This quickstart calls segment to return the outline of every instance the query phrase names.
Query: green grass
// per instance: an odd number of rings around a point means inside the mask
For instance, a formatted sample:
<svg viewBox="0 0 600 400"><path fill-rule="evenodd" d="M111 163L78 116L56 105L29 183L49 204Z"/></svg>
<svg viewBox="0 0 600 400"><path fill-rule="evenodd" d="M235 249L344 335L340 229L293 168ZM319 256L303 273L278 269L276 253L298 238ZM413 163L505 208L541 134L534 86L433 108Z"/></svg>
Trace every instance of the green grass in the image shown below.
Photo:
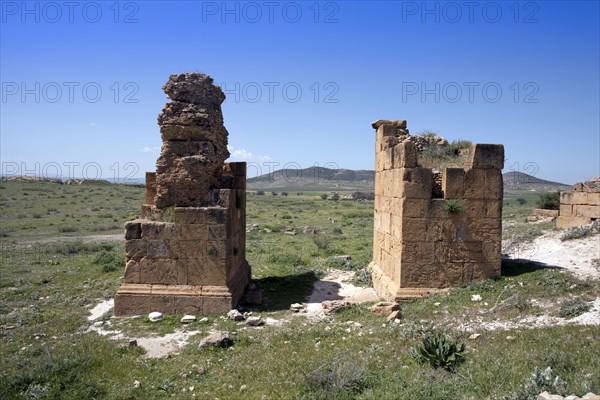
<svg viewBox="0 0 600 400"><path fill-rule="evenodd" d="M468 286L403 304L401 324L389 323L368 311L369 304L346 307L320 323L289 314L289 304L303 301L311 291L313 283L331 268L357 271L361 277L371 259L373 202L323 201L314 193L286 196L248 196L247 224L259 226L247 234L247 257L253 269L253 278L263 292L264 304L250 309L257 315L288 321L277 327L250 328L213 315L208 322L194 322L185 329L200 331L180 353L158 360L144 358L142 348L129 346L126 340L112 340L89 331L88 308L114 296L123 272L123 243L89 243L75 238L107 233L122 233L122 223L136 216L144 197L142 188L119 186L71 186L11 181L0 185L1 222L0 249L0 398L13 399L143 399L188 398L253 399L516 399L530 382L532 372L548 368L564 382L565 394L600 393L600 329L595 326L550 326L545 328L485 331L476 340L468 339L469 333L456 329L456 322L478 319L485 323L501 320L515 323L527 316L545 314L569 317L582 313L600 293L598 281L583 281L558 270L537 268L534 264L504 263L502 278L473 283ZM467 343L464 361L452 373L420 363L412 357L409 349L422 343L421 329L433 325L445 331L453 338ZM179 314L152 324L145 317L115 319L103 317L128 335L166 334L180 327ZM534 206L533 195L518 193L505 197L506 222L517 223L524 232L529 229L524 220ZM212 329L230 330L235 344L229 349L199 350L200 338ZM47 241L56 236L73 236L75 240L63 243ZM302 233L305 226L316 227L319 235ZM317 235L327 237L327 244L314 242ZM470 301L474 293L483 297L481 302ZM295 228L297 235L284 234L286 228ZM333 257L349 254L350 261ZM515 200L525 196L524 205ZM134 389L135 379L142 384Z"/></svg>

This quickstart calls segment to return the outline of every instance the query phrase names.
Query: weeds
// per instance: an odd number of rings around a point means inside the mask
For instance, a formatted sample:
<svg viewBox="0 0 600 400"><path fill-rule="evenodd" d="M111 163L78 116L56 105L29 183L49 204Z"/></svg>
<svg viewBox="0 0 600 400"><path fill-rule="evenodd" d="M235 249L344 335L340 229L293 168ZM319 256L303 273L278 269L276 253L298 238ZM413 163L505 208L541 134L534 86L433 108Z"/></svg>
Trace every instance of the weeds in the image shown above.
<svg viewBox="0 0 600 400"><path fill-rule="evenodd" d="M561 241L564 241L577 239L595 235L600 233L600 221L594 221L593 223L584 226L571 228L564 233L561 237Z"/></svg>
<svg viewBox="0 0 600 400"><path fill-rule="evenodd" d="M424 330L423 333L422 343L417 346L413 346L410 351L413 358L423 363L428 363L434 368L442 368L450 372L454 372L457 366L463 362L466 348L466 344L457 340L453 340L443 332L435 330L429 331Z"/></svg>
<svg viewBox="0 0 600 400"><path fill-rule="evenodd" d="M342 394L357 395L361 393L370 386L369 380L367 376L365 368L353 361L345 361L335 360L335 361L327 363L308 373L303 373L304 377L304 382L312 393L321 398L331 398Z"/></svg>
<svg viewBox="0 0 600 400"><path fill-rule="evenodd" d="M584 313L589 311L591 307L590 304L578 298L567 300L561 303L560 309L557 316L568 319L574 318Z"/></svg>
<svg viewBox="0 0 600 400"><path fill-rule="evenodd" d="M508 397L509 400L537 400L540 393L547 391L553 394L564 394L564 382L557 376L553 377L552 369L548 367L544 370L539 369L536 367L533 372L529 381L516 391L513 395Z"/></svg>

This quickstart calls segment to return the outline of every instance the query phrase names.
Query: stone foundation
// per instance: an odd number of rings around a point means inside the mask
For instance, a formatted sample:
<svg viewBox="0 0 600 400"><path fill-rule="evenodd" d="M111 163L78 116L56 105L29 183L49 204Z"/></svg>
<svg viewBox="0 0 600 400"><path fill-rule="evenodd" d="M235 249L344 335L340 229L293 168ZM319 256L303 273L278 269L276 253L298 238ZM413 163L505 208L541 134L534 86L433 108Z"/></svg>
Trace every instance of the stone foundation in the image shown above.
<svg viewBox="0 0 600 400"><path fill-rule="evenodd" d="M420 166L417 161L417 149L412 142L399 142L396 137L406 135L406 121L379 121L373 124L376 129L376 170L373 260L370 265L375 289L380 297L391 302L435 292L439 289L463 285L474 280L499 276L501 272L501 248L503 185L501 170L504 162L504 150L502 145L477 144L472 146L464 168L446 168L441 175L441 191L435 183L432 170Z"/></svg>

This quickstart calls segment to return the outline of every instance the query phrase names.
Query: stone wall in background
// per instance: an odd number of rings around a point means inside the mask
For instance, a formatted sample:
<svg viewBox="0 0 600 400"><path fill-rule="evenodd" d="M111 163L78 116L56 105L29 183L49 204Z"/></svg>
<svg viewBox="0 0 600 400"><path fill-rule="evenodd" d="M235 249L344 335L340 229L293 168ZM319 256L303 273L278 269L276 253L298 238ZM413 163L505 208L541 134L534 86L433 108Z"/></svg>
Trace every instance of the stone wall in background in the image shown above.
<svg viewBox="0 0 600 400"><path fill-rule="evenodd" d="M406 121L379 120L372 125L376 130L376 168L373 259L370 265L374 286L379 296L387 300L400 300L420 295L443 288L463 285L471 281L499 276L501 272L501 252L503 185L501 170L504 163L504 149L502 145L473 144L464 168L446 168L435 177L431 169L421 167L417 161L417 149L414 143L398 140L407 134Z"/></svg>
<svg viewBox="0 0 600 400"><path fill-rule="evenodd" d="M572 192L560 192L560 206L559 215L557 219L557 228L567 228L585 225L589 224L596 220L600 219L600 176L589 181L575 184L573 188Z"/></svg>

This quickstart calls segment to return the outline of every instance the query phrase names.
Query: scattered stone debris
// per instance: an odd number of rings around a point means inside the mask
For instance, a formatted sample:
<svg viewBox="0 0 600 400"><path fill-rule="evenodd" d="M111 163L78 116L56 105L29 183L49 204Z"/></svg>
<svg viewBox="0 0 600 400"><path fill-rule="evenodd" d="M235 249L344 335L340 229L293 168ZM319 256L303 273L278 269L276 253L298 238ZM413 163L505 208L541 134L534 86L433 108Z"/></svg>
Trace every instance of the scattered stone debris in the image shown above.
<svg viewBox="0 0 600 400"><path fill-rule="evenodd" d="M141 384L139 380L135 379L132 385L133 388L135 389L139 388Z"/></svg>
<svg viewBox="0 0 600 400"><path fill-rule="evenodd" d="M400 319L401 315L400 314L400 310L394 310L387 316L386 320L389 321L395 321L396 319Z"/></svg>
<svg viewBox="0 0 600 400"><path fill-rule="evenodd" d="M309 226L305 226L303 229L303 233L306 234L311 234L313 235L317 233L317 229L314 227Z"/></svg>
<svg viewBox="0 0 600 400"><path fill-rule="evenodd" d="M332 260L341 261L348 261L352 260L352 257L349 255L338 255L336 256L332 256L331 258Z"/></svg>
<svg viewBox="0 0 600 400"><path fill-rule="evenodd" d="M400 310L400 304L395 302L379 302L370 307L370 311L376 314L381 315L389 315L394 311Z"/></svg>
<svg viewBox="0 0 600 400"><path fill-rule="evenodd" d="M290 311L297 313L306 312L306 306L300 303L295 303L290 305Z"/></svg>
<svg viewBox="0 0 600 400"><path fill-rule="evenodd" d="M232 341L228 332L224 331L216 331L205 337L201 341L198 348L219 347L223 348L228 347L232 345Z"/></svg>
<svg viewBox="0 0 600 400"><path fill-rule="evenodd" d="M287 228L284 233L284 234L291 235L296 235L297 233L295 229L296 228Z"/></svg>
<svg viewBox="0 0 600 400"><path fill-rule="evenodd" d="M238 310L237 309L233 309L227 313L227 318L234 321L243 321L245 318L243 314Z"/></svg>
<svg viewBox="0 0 600 400"><path fill-rule="evenodd" d="M322 302L323 311L325 315L330 315L341 309L346 307L350 305L351 304L349 301L345 300L328 300Z"/></svg>
<svg viewBox="0 0 600 400"><path fill-rule="evenodd" d="M136 339L130 339L128 343L128 344L130 347L134 347L138 346L138 343Z"/></svg>
<svg viewBox="0 0 600 400"><path fill-rule="evenodd" d="M186 324L192 323L192 322L196 321L196 316L192 315L185 315L181 318L180 322Z"/></svg>
<svg viewBox="0 0 600 400"><path fill-rule="evenodd" d="M482 299L481 295L477 294L471 296L471 301L474 302L478 302L482 301Z"/></svg>
<svg viewBox="0 0 600 400"><path fill-rule="evenodd" d="M255 327L264 325L264 322L260 316L248 316L246 320L246 324L250 326L254 326Z"/></svg>
<svg viewBox="0 0 600 400"><path fill-rule="evenodd" d="M159 321L163 319L163 314L159 312L155 311L156 312L152 312L148 315L148 319L152 322L155 322Z"/></svg>

